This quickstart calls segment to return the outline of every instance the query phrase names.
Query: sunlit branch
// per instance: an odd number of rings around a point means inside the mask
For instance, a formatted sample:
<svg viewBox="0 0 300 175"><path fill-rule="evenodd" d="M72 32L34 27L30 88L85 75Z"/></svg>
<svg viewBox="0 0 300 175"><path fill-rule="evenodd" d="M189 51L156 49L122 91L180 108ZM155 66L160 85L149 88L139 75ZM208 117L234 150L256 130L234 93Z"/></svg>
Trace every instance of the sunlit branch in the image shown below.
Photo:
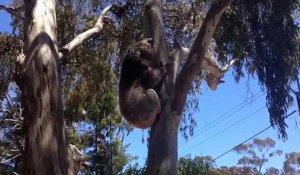
<svg viewBox="0 0 300 175"><path fill-rule="evenodd" d="M104 8L99 17L97 21L93 27L75 37L73 40L61 48L59 52L59 59L61 59L68 55L70 52L80 45L85 41L89 39L96 34L99 34L102 29L104 24L104 20L106 13L110 10L112 6L107 6L109 7Z"/></svg>

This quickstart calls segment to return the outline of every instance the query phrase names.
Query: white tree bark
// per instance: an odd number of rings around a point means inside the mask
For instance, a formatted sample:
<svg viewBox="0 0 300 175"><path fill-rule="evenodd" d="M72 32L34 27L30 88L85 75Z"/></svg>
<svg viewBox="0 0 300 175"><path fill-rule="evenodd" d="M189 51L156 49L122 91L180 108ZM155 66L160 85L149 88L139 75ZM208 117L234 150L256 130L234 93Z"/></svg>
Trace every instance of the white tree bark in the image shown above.
<svg viewBox="0 0 300 175"><path fill-rule="evenodd" d="M104 21L103 21L107 12L111 9L112 6L108 6L102 11L97 21L93 27L75 37L73 40L61 48L59 54L59 58L61 59L68 55L71 51L80 45L85 41L89 39L93 36L100 33L104 25Z"/></svg>
<svg viewBox="0 0 300 175"><path fill-rule="evenodd" d="M22 106L24 109L24 125L25 139L24 164L24 174L37 175L43 174L46 175L67 175L69 162L68 159L67 144L63 124L63 112L58 70L58 54L56 34L56 23L55 0L25 0L24 46L24 51L25 57L18 59L17 69L18 77L16 81L19 86L22 93Z"/></svg>

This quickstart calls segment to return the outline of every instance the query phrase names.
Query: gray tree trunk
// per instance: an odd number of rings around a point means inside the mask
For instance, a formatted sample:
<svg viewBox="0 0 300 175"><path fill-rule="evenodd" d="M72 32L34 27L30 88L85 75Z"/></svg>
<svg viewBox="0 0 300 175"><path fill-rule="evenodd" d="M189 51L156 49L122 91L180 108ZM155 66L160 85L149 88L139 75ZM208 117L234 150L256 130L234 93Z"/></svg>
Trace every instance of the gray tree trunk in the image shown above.
<svg viewBox="0 0 300 175"><path fill-rule="evenodd" d="M159 95L162 107L162 111L151 128L147 164L147 175L177 175L178 145L178 129L181 121L183 109L186 102L186 97L196 74L200 69L206 52L221 16L227 8L234 0L212 0L211 7L208 12L190 52L185 64L178 77L173 82L175 74L173 70L169 70L160 93ZM175 65L173 61L177 59L170 59L168 56L168 52L165 40L161 11L162 7L161 0L146 0L145 3L144 29L146 38L154 38L154 45L158 47L157 58L164 64Z"/></svg>
<svg viewBox="0 0 300 175"><path fill-rule="evenodd" d="M25 138L24 165L24 170L23 174L28 175L67 175L69 166L67 146L63 122L63 109L60 89L59 72L59 60L56 35L56 23L55 0L24 0L25 7L24 38L24 51L25 57L17 60L16 72L17 76L16 81L22 93L22 105L24 109L24 126Z"/></svg>

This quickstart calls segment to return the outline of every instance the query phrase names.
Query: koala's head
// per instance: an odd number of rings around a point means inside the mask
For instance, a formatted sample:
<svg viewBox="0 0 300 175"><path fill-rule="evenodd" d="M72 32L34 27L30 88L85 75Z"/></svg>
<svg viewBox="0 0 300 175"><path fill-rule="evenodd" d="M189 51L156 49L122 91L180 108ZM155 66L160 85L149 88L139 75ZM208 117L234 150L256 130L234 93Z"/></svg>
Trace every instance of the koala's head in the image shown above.
<svg viewBox="0 0 300 175"><path fill-rule="evenodd" d="M130 59L132 61L137 61L144 65L149 66L153 66L154 62L154 56L157 51L157 47L155 45L154 47L154 42L152 38L146 38L136 43L127 50L127 55L129 60Z"/></svg>

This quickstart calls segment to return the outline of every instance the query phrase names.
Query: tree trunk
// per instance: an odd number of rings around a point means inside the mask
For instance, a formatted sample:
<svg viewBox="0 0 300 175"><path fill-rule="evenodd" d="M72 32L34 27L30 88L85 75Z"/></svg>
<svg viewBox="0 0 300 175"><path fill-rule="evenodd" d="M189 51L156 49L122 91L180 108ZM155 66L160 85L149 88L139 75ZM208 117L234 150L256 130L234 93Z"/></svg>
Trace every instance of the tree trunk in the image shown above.
<svg viewBox="0 0 300 175"><path fill-rule="evenodd" d="M24 163L24 174L29 175L64 175L68 174L69 161L68 156L67 145L63 122L63 109L60 89L59 72L59 60L56 35L56 23L55 0L24 0L25 7L24 40L24 50L25 58L17 60L16 72L17 74L16 81L22 93L22 105L24 109L24 124L25 140Z"/></svg>
<svg viewBox="0 0 300 175"><path fill-rule="evenodd" d="M178 123L176 120L176 116L171 112L170 103L165 104L163 113L159 117L151 128L149 144L148 157L147 175L177 175L177 168L178 152L177 154L178 146Z"/></svg>
<svg viewBox="0 0 300 175"><path fill-rule="evenodd" d="M178 157L177 153L178 143L178 126L179 122L176 120L178 119L171 110L170 94L172 93L173 87L173 81L174 72L169 70L165 79L164 83L159 95L162 107L162 111L151 128L148 152L147 172L145 173L148 175L173 175L177 174L177 161ZM165 41L165 38L162 19L161 12L162 7L161 0L145 0L144 25L144 32L145 38L154 38L154 44L158 49L155 58L158 58L157 62L160 62L164 65L168 64L171 65L168 55L167 45Z"/></svg>
<svg viewBox="0 0 300 175"><path fill-rule="evenodd" d="M175 82L173 81L176 74L173 69L168 71L162 88L159 94L162 107L162 111L151 128L149 144L147 168L147 175L177 175L178 146L178 130L182 116L182 113L188 92L196 75L197 72L200 72L200 68L206 52L214 33L218 23L222 15L227 8L234 0L213 0L202 25L184 66ZM163 65L175 65L173 61L177 59L170 60L168 56L168 52L165 41L163 25L161 13L161 0L146 0L145 2L144 23L145 37L149 37L154 39L154 46L158 47L157 56Z"/></svg>

